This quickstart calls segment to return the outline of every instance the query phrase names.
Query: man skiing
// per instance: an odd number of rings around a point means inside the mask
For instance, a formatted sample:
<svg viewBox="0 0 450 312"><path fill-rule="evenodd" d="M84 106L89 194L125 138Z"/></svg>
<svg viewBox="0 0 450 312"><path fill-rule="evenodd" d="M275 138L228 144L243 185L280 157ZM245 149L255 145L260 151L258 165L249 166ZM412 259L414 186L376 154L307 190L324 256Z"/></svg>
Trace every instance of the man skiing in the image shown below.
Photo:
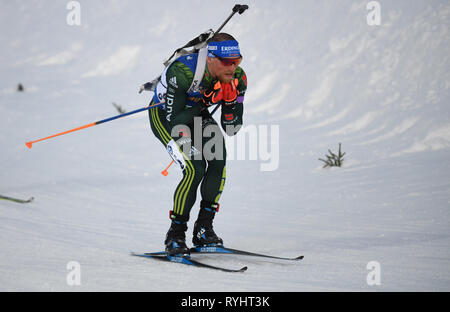
<svg viewBox="0 0 450 312"><path fill-rule="evenodd" d="M158 84L151 104L164 103L164 108L156 107L149 110L150 125L155 136L159 139L182 169L183 177L175 190L173 208L170 212L171 224L165 239L165 250L170 255L189 254L189 249L186 244L186 231L191 209L196 200L198 186L201 194L200 209L194 226L192 243L196 246L222 246L224 241L213 231L213 220L219 209L219 200L224 187L226 176L226 154L224 137L208 108L221 104L221 114L220 121L222 129L229 135L236 135L242 124L244 95L247 87L247 79L244 71L239 65L242 60L238 42L228 33L216 33L207 42L207 46L195 53L180 56L167 67ZM218 141L220 146L215 145L209 150L197 147L206 146L209 140ZM218 129L205 136L207 127ZM197 132L200 127L201 131L200 137ZM202 142L194 142L198 137Z"/></svg>

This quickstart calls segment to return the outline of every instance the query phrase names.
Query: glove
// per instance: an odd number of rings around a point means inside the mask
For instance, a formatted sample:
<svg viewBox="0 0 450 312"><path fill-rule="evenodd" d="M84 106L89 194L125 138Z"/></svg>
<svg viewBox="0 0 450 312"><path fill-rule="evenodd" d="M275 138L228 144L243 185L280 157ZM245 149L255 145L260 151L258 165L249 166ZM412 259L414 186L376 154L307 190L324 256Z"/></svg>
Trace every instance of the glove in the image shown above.
<svg viewBox="0 0 450 312"><path fill-rule="evenodd" d="M220 82L219 81L214 84L214 85L212 89L204 92L203 96L202 101L203 106L207 108L208 107L218 104L223 98L222 87Z"/></svg>
<svg viewBox="0 0 450 312"><path fill-rule="evenodd" d="M230 106L228 105L233 105L237 103L237 97L239 93L238 89L237 91L238 80L236 77L235 79L228 83L224 84L222 84L222 92L223 96L222 96L225 105Z"/></svg>

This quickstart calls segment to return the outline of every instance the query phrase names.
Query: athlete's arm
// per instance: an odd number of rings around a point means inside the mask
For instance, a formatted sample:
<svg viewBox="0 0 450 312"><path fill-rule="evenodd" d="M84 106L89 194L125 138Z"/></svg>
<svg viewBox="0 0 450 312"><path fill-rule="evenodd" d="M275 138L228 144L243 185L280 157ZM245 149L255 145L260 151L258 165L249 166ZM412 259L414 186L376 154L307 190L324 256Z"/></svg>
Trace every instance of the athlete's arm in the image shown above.
<svg viewBox="0 0 450 312"><path fill-rule="evenodd" d="M223 129L229 136L233 136L239 131L242 126L243 122L243 112L244 108L243 103L247 86L247 78L245 73L242 68L238 67L236 70L235 76L238 80L237 90L239 91L237 103L230 105L223 104L222 107L221 121L221 125Z"/></svg>

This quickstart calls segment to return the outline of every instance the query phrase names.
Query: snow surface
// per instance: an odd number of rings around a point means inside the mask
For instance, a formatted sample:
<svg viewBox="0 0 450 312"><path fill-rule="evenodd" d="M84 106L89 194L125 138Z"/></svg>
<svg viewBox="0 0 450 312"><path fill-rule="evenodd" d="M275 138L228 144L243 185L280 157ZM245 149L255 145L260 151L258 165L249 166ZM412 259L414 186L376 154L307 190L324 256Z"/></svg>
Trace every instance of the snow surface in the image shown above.
<svg viewBox="0 0 450 312"><path fill-rule="evenodd" d="M26 205L0 200L0 291L450 291L450 133L449 110L450 86L450 3L446 1L380 1L381 26L367 25L367 1L281 1L277 6L271 1L248 1L250 10L232 19L225 29L239 39L244 58L242 65L248 74L249 86L245 104L245 124L250 127L279 127L279 139L273 138L271 148L280 152L277 170L262 172L263 158L227 161L227 181L214 227L230 247L283 256L306 255L303 261L296 263L226 255L198 255L199 261L234 268L249 266L244 274L229 274L129 256L130 251L161 251L174 189L181 176L174 166L166 178L159 173L171 162L168 155L150 131L146 112L35 144L30 151L25 142L116 115L112 101L129 111L148 105L151 94L137 94L138 86L156 77L163 69L162 62L172 51L206 29L217 28L228 15L235 1L221 1L213 4L202 1L81 1L81 26L67 25L67 1L22 1L3 1L0 13L1 42L0 63L0 138L1 154L0 195L24 198L35 196L35 201ZM330 149L336 151L340 142L346 155L343 168L323 169L320 160ZM67 282L71 260L80 263L81 285L70 286ZM368 286L369 261L379 262L381 285ZM192 210L188 239L198 210L198 202ZM24 85L24 93L15 92L19 82Z"/></svg>

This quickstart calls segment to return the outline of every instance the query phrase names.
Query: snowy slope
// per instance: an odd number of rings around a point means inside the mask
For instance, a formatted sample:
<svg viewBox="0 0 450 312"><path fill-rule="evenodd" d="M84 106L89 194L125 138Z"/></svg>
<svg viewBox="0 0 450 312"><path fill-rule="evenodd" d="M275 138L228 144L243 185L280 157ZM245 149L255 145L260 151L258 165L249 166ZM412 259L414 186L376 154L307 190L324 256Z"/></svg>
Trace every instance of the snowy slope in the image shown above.
<svg viewBox="0 0 450 312"><path fill-rule="evenodd" d="M160 250L169 225L168 212L180 174L174 166L167 178L159 174L171 161L150 130L146 112L37 144L29 151L25 142L116 115L112 101L129 111L148 105L151 94L137 95L138 85L154 78L163 69L162 62L173 50L206 29L217 28L228 15L235 1L224 1L208 5L202 1L115 1L111 0L81 1L81 26L68 26L66 1L5 1L0 12L1 42L0 63L0 136L1 154L0 194L23 198L34 196L34 203L23 205L0 200L0 290L5 291L434 291L450 291L450 128L448 100L450 96L450 4L446 1L381 1L381 26L367 25L367 1L284 1L275 6L272 1L249 1L250 10L232 19L225 29L239 39L249 83L245 106L247 133L252 129L279 129L279 138L268 136L280 157L274 171L262 171L261 166L268 163L260 152L256 160L239 160L236 150L227 166L227 182L214 228L230 247L285 256L306 255L301 264L222 255L197 257L205 262L230 267L249 266L247 273L235 275L130 257L128 252ZM330 147L335 152L340 142L346 155L343 168L323 169L320 160ZM81 264L81 286L69 286L66 280L71 260ZM369 286L366 281L369 261L380 263L381 285ZM189 228L191 232L199 204L193 208ZM23 93L15 92L18 82L26 87Z"/></svg>

